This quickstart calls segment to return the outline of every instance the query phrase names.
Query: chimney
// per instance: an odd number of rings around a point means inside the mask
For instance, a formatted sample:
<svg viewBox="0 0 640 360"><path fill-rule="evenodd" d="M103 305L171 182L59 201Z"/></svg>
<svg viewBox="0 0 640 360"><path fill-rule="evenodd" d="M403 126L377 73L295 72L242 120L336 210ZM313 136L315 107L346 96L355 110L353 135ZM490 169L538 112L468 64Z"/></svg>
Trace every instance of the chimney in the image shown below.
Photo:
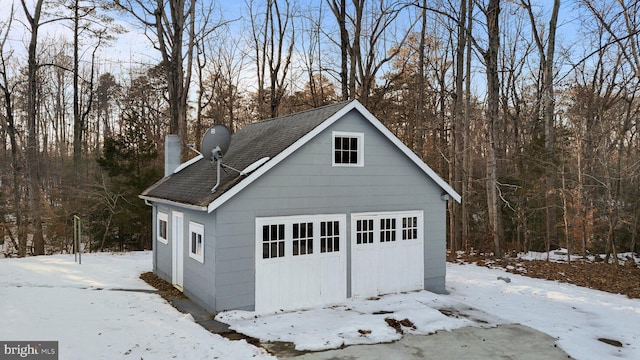
<svg viewBox="0 0 640 360"><path fill-rule="evenodd" d="M181 163L181 141L179 135L170 134L165 136L165 168L164 175L165 177L171 175L174 171Z"/></svg>

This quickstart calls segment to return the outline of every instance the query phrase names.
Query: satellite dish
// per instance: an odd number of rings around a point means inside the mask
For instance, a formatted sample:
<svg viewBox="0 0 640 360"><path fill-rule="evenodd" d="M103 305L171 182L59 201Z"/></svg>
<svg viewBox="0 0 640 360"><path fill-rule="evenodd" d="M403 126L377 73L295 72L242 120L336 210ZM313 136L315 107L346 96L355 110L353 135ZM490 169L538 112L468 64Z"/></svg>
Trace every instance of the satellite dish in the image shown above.
<svg viewBox="0 0 640 360"><path fill-rule="evenodd" d="M220 184L221 174L220 170L221 166L222 158L228 149L231 141L231 133L226 126L218 124L208 129L203 138L201 144L201 153L205 159L216 162L217 174L216 184L214 186L210 192L214 192Z"/></svg>
<svg viewBox="0 0 640 360"><path fill-rule="evenodd" d="M208 129L205 134L202 140L200 150L204 158L210 161L216 160L217 161L221 159L228 149L231 141L231 132L226 126L218 124Z"/></svg>

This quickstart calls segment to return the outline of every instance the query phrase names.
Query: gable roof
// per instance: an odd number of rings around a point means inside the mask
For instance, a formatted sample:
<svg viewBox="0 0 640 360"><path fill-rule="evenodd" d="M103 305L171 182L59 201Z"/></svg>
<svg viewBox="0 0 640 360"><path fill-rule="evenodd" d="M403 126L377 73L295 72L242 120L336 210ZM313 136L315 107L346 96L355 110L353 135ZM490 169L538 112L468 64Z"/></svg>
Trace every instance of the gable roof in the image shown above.
<svg viewBox="0 0 640 360"><path fill-rule="evenodd" d="M147 189L140 195L142 199L155 202L173 204L188 208L211 212L221 205L346 114L355 109L405 154L452 198L459 202L461 198L457 193L415 154L394 135L361 104L356 100L338 103L314 109L250 124L233 134L231 144L222 161L226 166L240 171L259 160L269 156L269 160L247 175L241 175L236 171L222 166L220 184L214 193L210 192L216 181L216 167L200 155L183 164L172 174L162 179Z"/></svg>

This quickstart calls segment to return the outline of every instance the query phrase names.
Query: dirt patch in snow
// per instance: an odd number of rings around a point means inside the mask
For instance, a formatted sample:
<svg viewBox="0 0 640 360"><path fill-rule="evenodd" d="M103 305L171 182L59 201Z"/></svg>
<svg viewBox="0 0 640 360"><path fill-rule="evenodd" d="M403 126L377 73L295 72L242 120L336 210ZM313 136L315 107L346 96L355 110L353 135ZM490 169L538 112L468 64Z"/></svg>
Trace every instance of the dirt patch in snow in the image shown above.
<svg viewBox="0 0 640 360"><path fill-rule="evenodd" d="M140 278L158 290L158 292L163 298L167 299L168 297L185 298L184 294L175 288L173 285L162 279L152 272L145 272L140 275Z"/></svg>

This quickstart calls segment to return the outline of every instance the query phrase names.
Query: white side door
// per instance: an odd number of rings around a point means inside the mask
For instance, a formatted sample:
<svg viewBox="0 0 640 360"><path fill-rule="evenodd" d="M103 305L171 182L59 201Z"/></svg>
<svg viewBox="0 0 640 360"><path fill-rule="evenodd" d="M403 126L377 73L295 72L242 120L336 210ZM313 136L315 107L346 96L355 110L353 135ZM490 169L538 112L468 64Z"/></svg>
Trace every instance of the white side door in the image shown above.
<svg viewBox="0 0 640 360"><path fill-rule="evenodd" d="M183 289L184 251L184 225L183 214L180 212L172 212L172 284L178 289L182 291Z"/></svg>

